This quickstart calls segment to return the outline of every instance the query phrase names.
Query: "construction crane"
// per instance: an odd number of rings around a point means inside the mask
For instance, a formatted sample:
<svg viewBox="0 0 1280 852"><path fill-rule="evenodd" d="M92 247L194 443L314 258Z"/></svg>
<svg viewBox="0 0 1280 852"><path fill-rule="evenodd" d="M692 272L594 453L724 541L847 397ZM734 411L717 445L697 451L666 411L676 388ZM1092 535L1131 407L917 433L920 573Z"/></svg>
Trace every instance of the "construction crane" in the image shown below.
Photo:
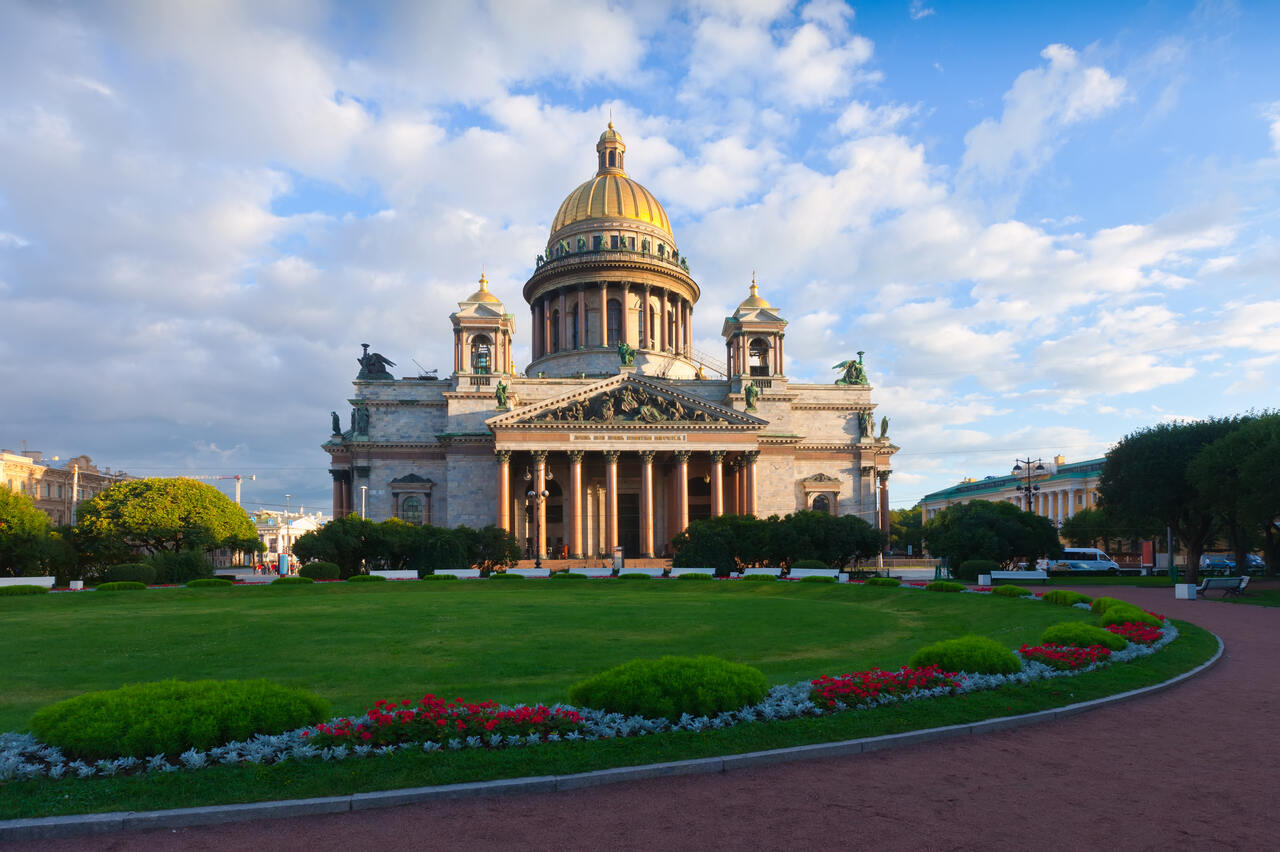
<svg viewBox="0 0 1280 852"><path fill-rule="evenodd" d="M238 474L233 475L188 475L187 478L198 480L235 480L235 503L240 506L241 500L241 486L242 476ZM250 475L244 477L251 481L256 481L256 475Z"/></svg>

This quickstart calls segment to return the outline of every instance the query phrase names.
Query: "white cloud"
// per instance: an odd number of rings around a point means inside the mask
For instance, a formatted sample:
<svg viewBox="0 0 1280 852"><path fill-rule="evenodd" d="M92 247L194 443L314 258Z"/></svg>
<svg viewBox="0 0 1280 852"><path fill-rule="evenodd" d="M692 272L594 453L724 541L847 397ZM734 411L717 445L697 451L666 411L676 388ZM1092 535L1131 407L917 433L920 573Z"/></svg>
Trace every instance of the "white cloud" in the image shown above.
<svg viewBox="0 0 1280 852"><path fill-rule="evenodd" d="M1280 157L1280 101L1276 101L1267 105L1263 111L1263 117L1269 122L1269 133L1271 141L1273 153Z"/></svg>
<svg viewBox="0 0 1280 852"><path fill-rule="evenodd" d="M851 135L878 135L894 131L900 124L918 112L918 107L899 104L886 104L874 107L860 101L852 101L836 121L836 127L843 133Z"/></svg>
<svg viewBox="0 0 1280 852"><path fill-rule="evenodd" d="M919 20L935 14L935 10L925 5L924 0L911 0L909 7L909 15L912 20Z"/></svg>

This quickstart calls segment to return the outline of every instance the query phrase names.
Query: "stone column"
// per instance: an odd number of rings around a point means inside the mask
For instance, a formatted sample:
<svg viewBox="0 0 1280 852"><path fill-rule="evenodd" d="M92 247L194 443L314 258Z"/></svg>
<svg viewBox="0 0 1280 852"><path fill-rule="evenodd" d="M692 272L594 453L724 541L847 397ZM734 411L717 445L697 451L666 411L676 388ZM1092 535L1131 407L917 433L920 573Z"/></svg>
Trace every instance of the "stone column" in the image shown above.
<svg viewBox="0 0 1280 852"><path fill-rule="evenodd" d="M559 293L558 303L559 316L557 332L559 339L561 350L567 349L568 335L567 302L566 292L562 288Z"/></svg>
<svg viewBox="0 0 1280 852"><path fill-rule="evenodd" d="M651 285L645 283L644 288L644 295L642 304L641 337L641 345L639 348L647 349L651 348L652 328L651 330L650 314L651 306L650 295Z"/></svg>
<svg viewBox="0 0 1280 852"><path fill-rule="evenodd" d="M785 375L784 368L784 354L783 341L784 335L779 334L777 338L777 355L776 364L774 368L774 374L780 376Z"/></svg>
<svg viewBox="0 0 1280 852"><path fill-rule="evenodd" d="M642 464L641 473L641 500L640 539L641 557L652 558L654 554L653 477L653 469L654 451L641 451L640 456Z"/></svg>
<svg viewBox="0 0 1280 852"><path fill-rule="evenodd" d="M620 455L620 451L608 451L604 453L606 464L606 505L605 509L606 531L605 543L607 552L611 558L613 549L618 543L617 484L617 463Z"/></svg>
<svg viewBox="0 0 1280 852"><path fill-rule="evenodd" d="M534 461L534 490L536 495L534 500L537 519L537 540L535 544L535 553L542 558L546 558L546 501L540 496L546 485L545 477L547 450L537 450L532 453Z"/></svg>
<svg viewBox="0 0 1280 852"><path fill-rule="evenodd" d="M744 454L746 459L745 478L745 498L746 510L745 514L757 515L756 467L759 451L750 451Z"/></svg>
<svg viewBox="0 0 1280 852"><path fill-rule="evenodd" d="M620 319L619 340L631 344L632 338L629 327L629 318L630 314L629 305L629 298L630 282L622 282L622 292L620 300Z"/></svg>
<svg viewBox="0 0 1280 852"><path fill-rule="evenodd" d="M723 473L722 462L725 455L724 451L713 451L711 455L711 513L713 517L718 517L724 514Z"/></svg>
<svg viewBox="0 0 1280 852"><path fill-rule="evenodd" d="M657 333L657 348L661 351L666 351L667 345L667 330L668 326L667 317L667 298L666 289L660 290L660 299L659 308L660 314Z"/></svg>
<svg viewBox="0 0 1280 852"><path fill-rule="evenodd" d="M600 282L600 346L604 347L608 347L608 286L607 282Z"/></svg>
<svg viewBox="0 0 1280 852"><path fill-rule="evenodd" d="M673 535L683 531L688 527L689 521L688 465L689 451L681 450L674 453L676 463L675 474L678 480L676 486L678 528Z"/></svg>
<svg viewBox="0 0 1280 852"><path fill-rule="evenodd" d="M586 333L586 307L583 286L579 285L577 289L577 306L576 319L578 331L577 332L577 345L584 348L587 346Z"/></svg>
<svg viewBox="0 0 1280 852"><path fill-rule="evenodd" d="M588 487L585 501L585 534L586 540L585 544L586 550L585 554L588 558L592 558L598 553L598 539L595 533L595 522L596 518L595 507L595 485Z"/></svg>
<svg viewBox="0 0 1280 852"><path fill-rule="evenodd" d="M880 521L881 531L885 538L884 552L889 553L890 516L889 511L889 497L887 484L891 471L882 470L877 472L877 477L879 481Z"/></svg>
<svg viewBox="0 0 1280 852"><path fill-rule="evenodd" d="M551 350L551 345L553 338L552 334L551 307L551 296L547 295L541 300L542 304L543 348L544 354L550 354Z"/></svg>
<svg viewBox="0 0 1280 852"><path fill-rule="evenodd" d="M501 450L496 453L498 464L498 503L497 510L498 526L508 532L512 531L510 515L511 504L510 485L510 451Z"/></svg>
<svg viewBox="0 0 1280 852"><path fill-rule="evenodd" d="M342 472L338 470L330 470L332 481L332 511L334 519L343 518L343 495Z"/></svg>
<svg viewBox="0 0 1280 852"><path fill-rule="evenodd" d="M685 352L686 356L692 356L692 340L691 317L692 307L691 302L686 301L684 309L685 315L684 321L685 333Z"/></svg>
<svg viewBox="0 0 1280 852"><path fill-rule="evenodd" d="M569 545L571 558L582 558L584 553L583 546L582 468L583 451L574 450L568 452L570 463L570 495L571 505Z"/></svg>

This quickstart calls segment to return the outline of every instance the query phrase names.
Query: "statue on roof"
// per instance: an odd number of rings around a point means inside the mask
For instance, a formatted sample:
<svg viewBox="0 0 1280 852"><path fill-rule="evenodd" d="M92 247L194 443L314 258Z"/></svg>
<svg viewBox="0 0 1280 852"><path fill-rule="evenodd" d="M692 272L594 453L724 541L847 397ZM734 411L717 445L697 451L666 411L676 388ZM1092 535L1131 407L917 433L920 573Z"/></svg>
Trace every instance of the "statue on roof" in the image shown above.
<svg viewBox="0 0 1280 852"><path fill-rule="evenodd" d="M874 427L874 421L872 413L869 411L860 413L860 418L861 432L862 436L869 440L873 437Z"/></svg>
<svg viewBox="0 0 1280 852"><path fill-rule="evenodd" d="M342 432L341 428L339 415L335 411L331 411L331 424L332 434L335 436L340 436Z"/></svg>
<svg viewBox="0 0 1280 852"><path fill-rule="evenodd" d="M386 368L397 365L379 353L369 353L370 344L362 343L363 354L356 359L361 367L356 380L389 380L394 378Z"/></svg>
<svg viewBox="0 0 1280 852"><path fill-rule="evenodd" d="M834 382L838 385L868 385L869 383L863 364L864 351L859 350L857 360L846 360L834 365L832 369L844 370L842 376Z"/></svg>
<svg viewBox="0 0 1280 852"><path fill-rule="evenodd" d="M500 380L497 384L495 390L495 394L497 401L498 408L504 410L509 407L508 398L508 386Z"/></svg>
<svg viewBox="0 0 1280 852"><path fill-rule="evenodd" d="M887 440L887 435L889 423L889 419L887 416L883 416L881 420L879 439L882 440Z"/></svg>
<svg viewBox="0 0 1280 852"><path fill-rule="evenodd" d="M752 383L748 383L744 388L744 393L746 401L746 411L757 411L756 403L761 395L760 389Z"/></svg>
<svg viewBox="0 0 1280 852"><path fill-rule="evenodd" d="M625 341L619 340L617 350L622 366L633 366L635 361L636 350Z"/></svg>

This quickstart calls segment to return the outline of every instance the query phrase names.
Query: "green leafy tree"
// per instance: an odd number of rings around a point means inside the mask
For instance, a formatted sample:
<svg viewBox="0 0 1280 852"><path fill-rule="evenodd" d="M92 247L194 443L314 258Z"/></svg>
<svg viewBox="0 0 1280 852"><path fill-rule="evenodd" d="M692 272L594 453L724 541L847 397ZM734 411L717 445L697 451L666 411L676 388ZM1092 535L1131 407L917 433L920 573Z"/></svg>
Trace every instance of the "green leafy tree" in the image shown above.
<svg viewBox="0 0 1280 852"><path fill-rule="evenodd" d="M765 520L749 516L727 515L695 521L672 542L676 553L672 564L677 567L711 567L722 575L747 568L768 565L784 568L799 560L818 560L834 568L840 568L852 562L873 558L883 545L883 535L857 516L835 517L823 512L801 511L782 518L773 515Z"/></svg>
<svg viewBox="0 0 1280 852"><path fill-rule="evenodd" d="M924 524L922 537L933 555L947 558L954 571L967 562L974 560L988 560L1007 567L1019 561L1033 562L1040 558L1057 556L1061 551L1056 528L1049 519L1022 510L1008 502L992 502L978 500L947 508Z"/></svg>
<svg viewBox="0 0 1280 852"><path fill-rule="evenodd" d="M922 507L918 506L910 509L899 509L890 511L890 544L893 549L904 553L910 548L913 553L917 554L921 552L923 537Z"/></svg>
<svg viewBox="0 0 1280 852"><path fill-rule="evenodd" d="M1077 547L1089 547L1101 545L1101 549L1107 551L1112 532L1104 510L1100 508L1087 508L1080 510L1062 522L1060 529L1060 536L1071 545Z"/></svg>
<svg viewBox="0 0 1280 852"><path fill-rule="evenodd" d="M361 572L366 561L380 559L379 552L383 543L375 522L363 519L354 513L344 517L333 519L318 529L305 533L294 542L292 548L294 554L301 562L320 561L332 562L339 566L343 580Z"/></svg>
<svg viewBox="0 0 1280 852"><path fill-rule="evenodd" d="M204 551L220 548L254 551L259 547L256 529L246 512L213 486L185 478L148 478L115 484L77 506L77 536L89 551L105 562L123 562L131 553L193 550Z"/></svg>
<svg viewBox="0 0 1280 852"><path fill-rule="evenodd" d="M515 566L520 558L520 546L512 534L495 525L488 525L479 529L473 529L462 525L451 532L465 545L467 560L470 566L481 569L482 575L487 576L498 568L508 569Z"/></svg>
<svg viewBox="0 0 1280 852"><path fill-rule="evenodd" d="M1280 444L1280 414L1269 413L1259 416L1242 418L1237 427L1201 449L1188 466L1188 477L1211 508L1234 553L1238 570L1243 571L1247 565L1247 555L1260 540L1265 545L1268 574L1275 574L1275 519L1280 516Z"/></svg>
<svg viewBox="0 0 1280 852"><path fill-rule="evenodd" d="M1196 486L1189 473L1191 463L1201 450L1238 427L1239 420L1232 418L1160 424L1129 434L1108 453L1099 480L1099 492L1103 508L1114 522L1137 534L1152 534L1169 527L1188 553L1185 582L1197 582L1200 557L1217 530L1217 517L1212 502Z"/></svg>
<svg viewBox="0 0 1280 852"><path fill-rule="evenodd" d="M37 508L32 500L24 494L16 493L5 487L0 487L0 576L44 576L51 573L50 562L54 555L49 517Z"/></svg>

